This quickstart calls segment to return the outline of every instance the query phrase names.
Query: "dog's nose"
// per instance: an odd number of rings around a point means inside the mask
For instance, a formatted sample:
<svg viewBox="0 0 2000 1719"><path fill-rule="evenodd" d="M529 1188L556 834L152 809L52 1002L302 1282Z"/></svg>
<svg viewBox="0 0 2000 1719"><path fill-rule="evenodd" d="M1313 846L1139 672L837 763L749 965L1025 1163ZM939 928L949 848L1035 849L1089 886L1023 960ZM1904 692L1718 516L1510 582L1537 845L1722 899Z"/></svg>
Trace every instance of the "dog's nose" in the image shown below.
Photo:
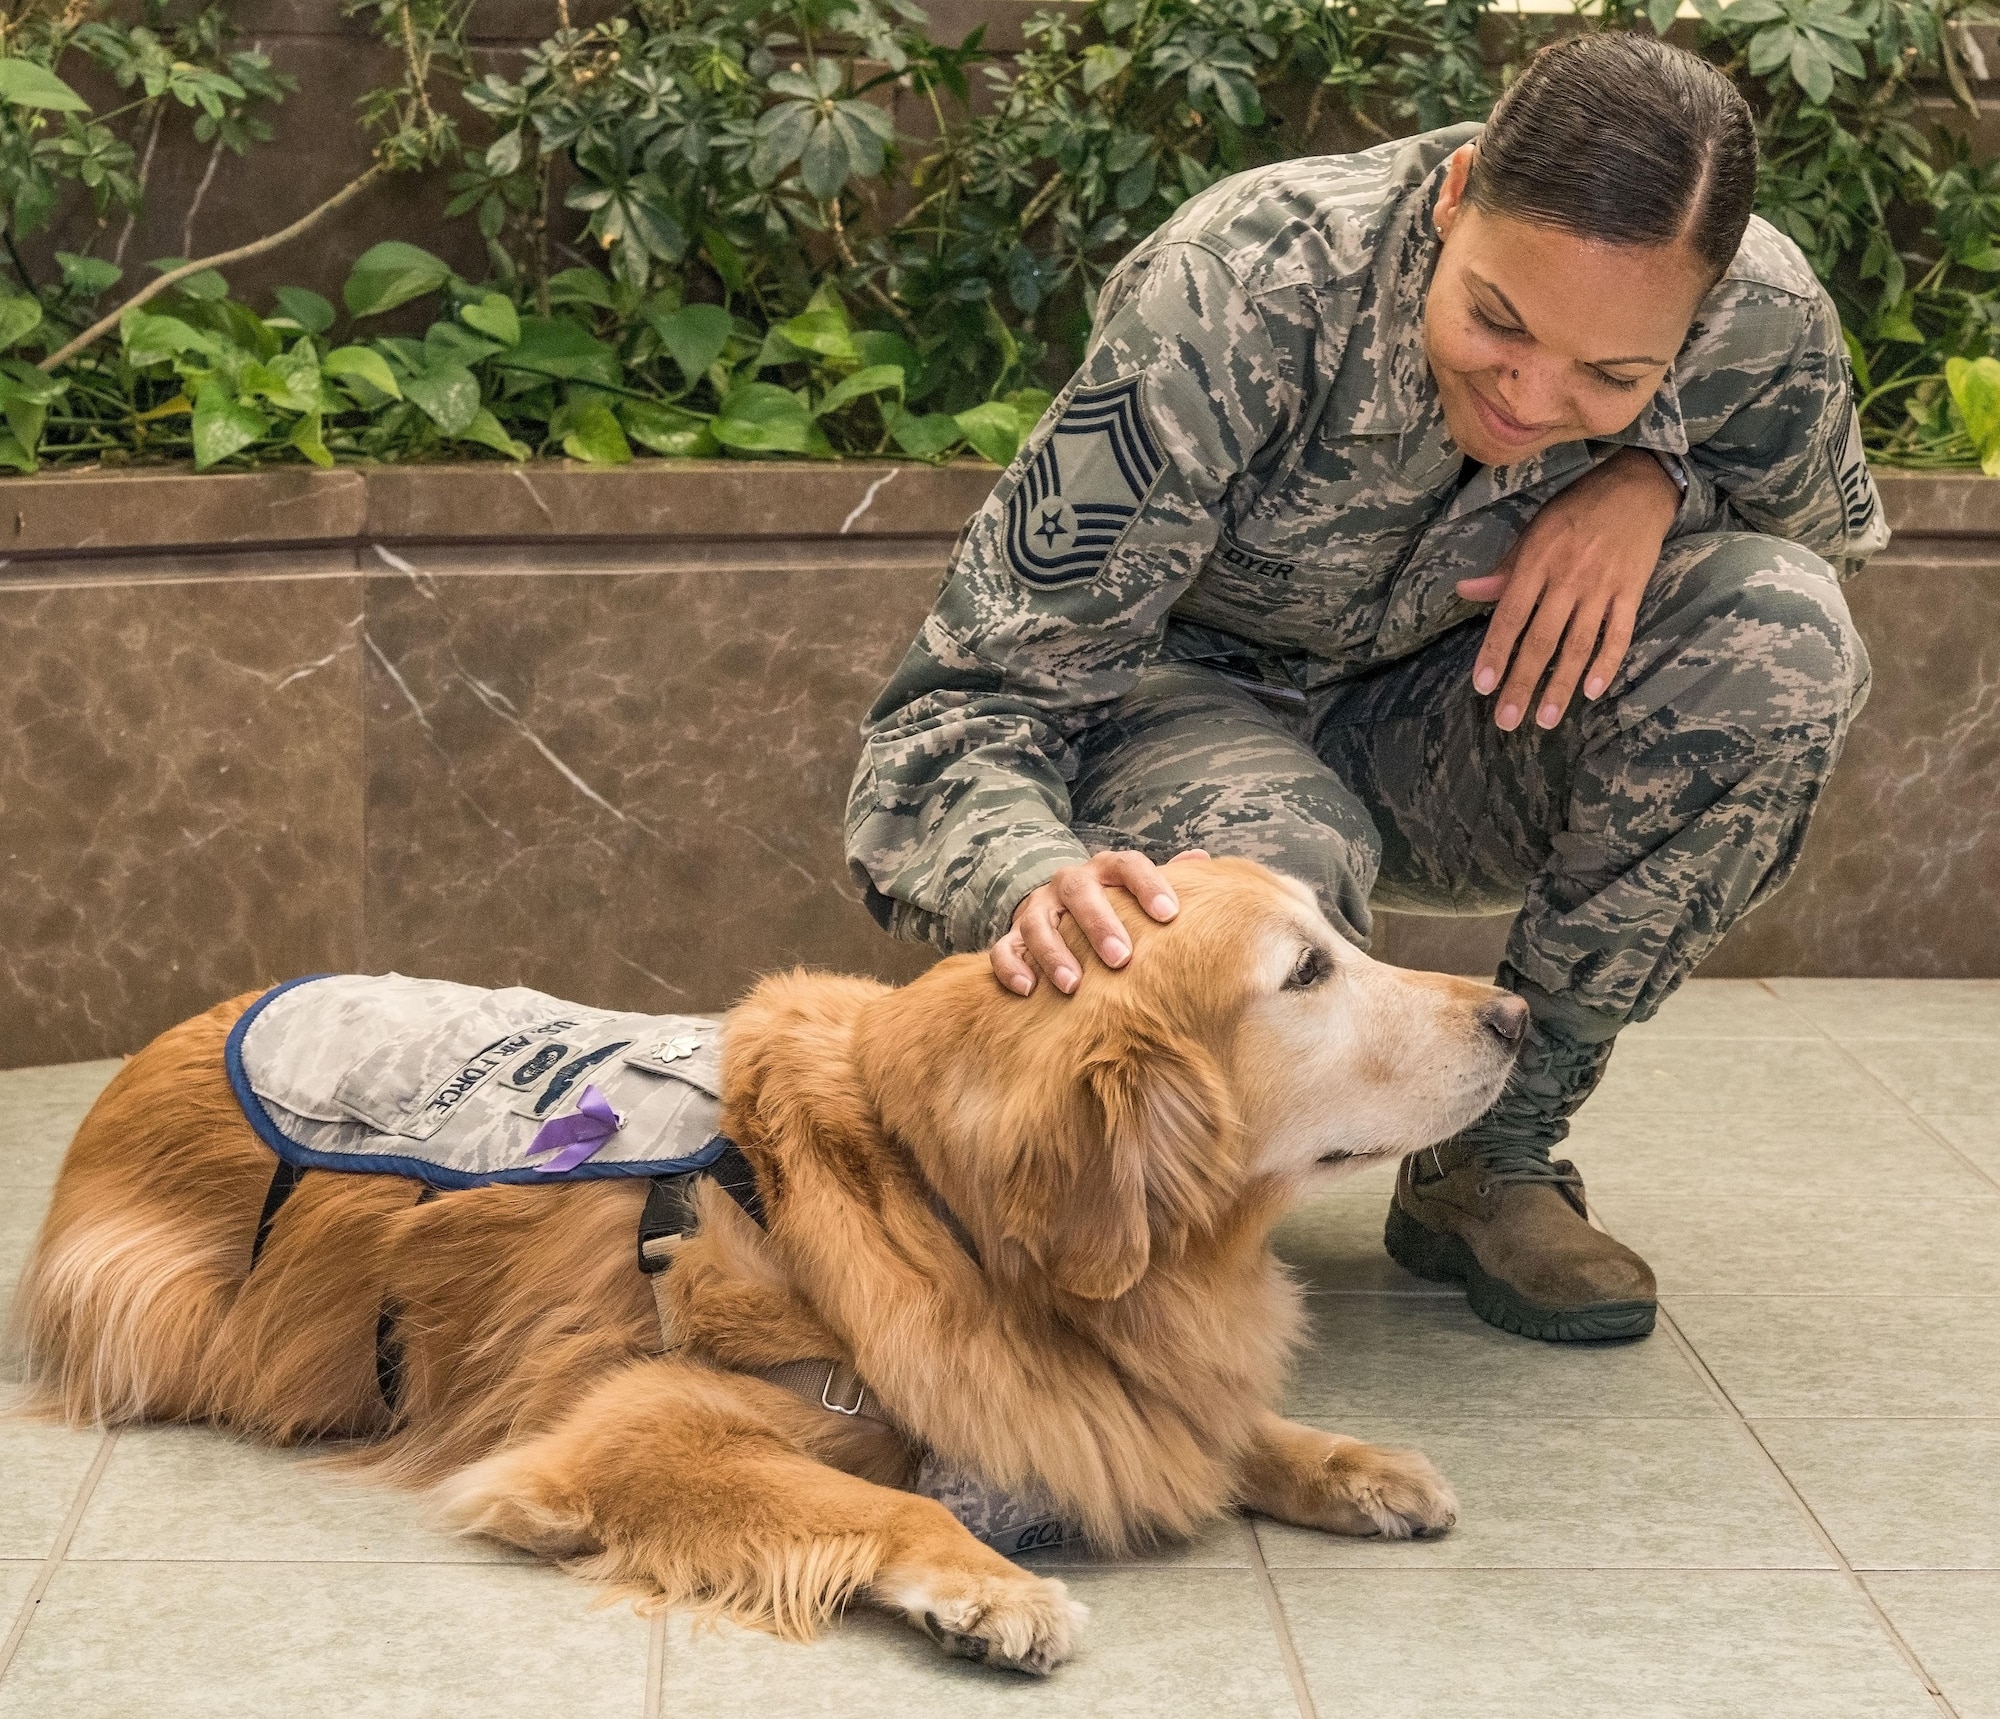
<svg viewBox="0 0 2000 1719"><path fill-rule="evenodd" d="M1481 1008L1477 1017L1481 1025L1507 1045L1517 1046L1523 1038L1529 1017L1528 1005L1518 996L1508 995L1497 999Z"/></svg>

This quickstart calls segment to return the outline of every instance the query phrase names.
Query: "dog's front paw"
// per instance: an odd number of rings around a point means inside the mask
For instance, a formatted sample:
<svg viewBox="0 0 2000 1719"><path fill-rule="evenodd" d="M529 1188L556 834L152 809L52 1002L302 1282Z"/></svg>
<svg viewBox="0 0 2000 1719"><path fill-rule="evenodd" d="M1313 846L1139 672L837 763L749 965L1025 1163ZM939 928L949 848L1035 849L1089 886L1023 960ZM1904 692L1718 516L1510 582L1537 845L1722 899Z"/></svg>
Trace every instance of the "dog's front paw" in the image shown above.
<svg viewBox="0 0 2000 1719"><path fill-rule="evenodd" d="M1381 1448L1353 1440L1342 1440L1324 1461L1319 1479L1325 1495L1326 1513L1319 1525L1334 1532L1404 1539L1442 1534L1454 1525L1459 1507L1453 1490L1426 1457L1414 1451Z"/></svg>
<svg viewBox="0 0 2000 1719"><path fill-rule="evenodd" d="M998 1576L937 1572L900 1591L895 1598L910 1620L950 1656L1042 1676L1069 1657L1088 1615L1087 1607L1070 1599L1061 1580L1028 1575Z"/></svg>

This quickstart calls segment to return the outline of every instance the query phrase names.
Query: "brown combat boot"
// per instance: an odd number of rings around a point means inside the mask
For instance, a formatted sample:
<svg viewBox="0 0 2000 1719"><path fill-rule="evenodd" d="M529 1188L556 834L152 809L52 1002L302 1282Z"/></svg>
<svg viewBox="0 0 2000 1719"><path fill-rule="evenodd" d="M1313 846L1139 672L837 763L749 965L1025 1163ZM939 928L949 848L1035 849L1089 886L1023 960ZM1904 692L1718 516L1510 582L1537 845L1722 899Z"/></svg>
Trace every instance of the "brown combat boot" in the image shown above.
<svg viewBox="0 0 2000 1719"><path fill-rule="evenodd" d="M1431 1281L1464 1283L1471 1308L1489 1323L1515 1334L1552 1341L1642 1337L1655 1327L1656 1287L1653 1271L1633 1251L1588 1224L1582 1179L1567 1160L1551 1161L1546 1148L1515 1142L1478 1144L1460 1138L1409 1156L1403 1161L1385 1230L1385 1247L1393 1260Z"/></svg>

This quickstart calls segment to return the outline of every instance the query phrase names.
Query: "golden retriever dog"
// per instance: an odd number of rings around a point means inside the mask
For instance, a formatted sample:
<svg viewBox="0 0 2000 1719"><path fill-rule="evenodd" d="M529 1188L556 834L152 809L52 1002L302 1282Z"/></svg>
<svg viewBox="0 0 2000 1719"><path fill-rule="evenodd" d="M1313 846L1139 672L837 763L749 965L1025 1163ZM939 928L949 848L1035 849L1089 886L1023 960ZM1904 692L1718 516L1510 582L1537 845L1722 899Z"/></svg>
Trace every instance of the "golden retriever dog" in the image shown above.
<svg viewBox="0 0 2000 1719"><path fill-rule="evenodd" d="M952 1654L1042 1673L1069 1655L1084 1615L1062 1586L990 1550L935 1500L903 1489L929 1452L1002 1489L1040 1489L1105 1552L1192 1533L1231 1507L1338 1534L1404 1537L1444 1531L1456 1518L1453 1493L1425 1459L1282 1420L1273 1410L1304 1321L1301 1296L1266 1239L1285 1208L1329 1171L1441 1140L1480 1115L1506 1083L1525 1023L1525 1005L1489 985L1384 967L1341 941L1302 886L1243 860L1177 864L1181 913L1162 926L1116 895L1135 953L1107 971L1070 928L1086 979L1075 993L1005 994L982 956L949 957L907 987L804 972L766 979L725 1017L720 1124L754 1168L764 1227L706 1179L664 1277L673 1344L633 1245L647 1186L627 1179L432 1192L398 1175L307 1172L251 1259L274 1164L224 1078L224 1036L252 999L238 998L169 1030L124 1064L71 1144L16 1302L16 1334L41 1405L75 1422L206 1421L273 1441L358 1440L373 1473L429 1491L441 1521L551 1557L646 1606L688 1605L800 1639L850 1600L899 1613ZM863 1379L881 1417L845 1416L755 1374L802 1357L837 1357ZM392 1413L378 1379L376 1332L384 1305L397 1308L401 1383Z"/></svg>

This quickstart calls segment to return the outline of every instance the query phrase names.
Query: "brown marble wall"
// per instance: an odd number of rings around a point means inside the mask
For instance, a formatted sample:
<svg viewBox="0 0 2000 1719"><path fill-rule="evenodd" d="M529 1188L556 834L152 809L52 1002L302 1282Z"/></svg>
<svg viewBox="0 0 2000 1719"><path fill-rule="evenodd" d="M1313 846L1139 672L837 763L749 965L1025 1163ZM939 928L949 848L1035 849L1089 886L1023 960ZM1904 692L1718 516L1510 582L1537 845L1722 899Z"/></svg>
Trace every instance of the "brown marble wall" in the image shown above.
<svg viewBox="0 0 2000 1719"><path fill-rule="evenodd" d="M926 952L888 942L864 913L842 857L841 815L857 749L857 720L906 646L934 594L942 556L938 548L893 559L822 557L810 568L706 564L514 572L438 571L413 548L402 572L368 578L366 964L490 984L521 982L599 1004L667 1011L721 1008L759 974L803 962L905 977L929 962Z"/></svg>
<svg viewBox="0 0 2000 1719"><path fill-rule="evenodd" d="M850 467L778 472L636 469L627 477L490 467L468 477L447 472L193 480L185 509L172 485L15 480L18 558L0 573L0 837L7 913L0 921L0 1065L128 1052L174 1020L242 989L314 969L391 967L485 983L526 982L590 1001L659 1009L720 1007L758 973L802 961L901 978L930 957L878 934L840 857L840 818L862 711L905 647L932 595L956 527L991 473ZM2000 484L1888 485L1904 534L1849 591L1875 661L1875 686L1790 888L1737 928L1705 972L2000 976ZM1506 922L1383 917L1379 952L1407 964L1490 972ZM338 547L205 554L199 542L261 534L347 537ZM59 543L136 544L150 514L172 550L55 560ZM351 534L392 525L389 545Z"/></svg>
<svg viewBox="0 0 2000 1719"><path fill-rule="evenodd" d="M0 856L4 856L5 914L0 923L0 1063L19 1066L129 1052L162 1027L242 989L296 973L351 966L361 955L363 758L360 689L362 582L336 557L330 569L187 579L12 580L0 589Z"/></svg>

